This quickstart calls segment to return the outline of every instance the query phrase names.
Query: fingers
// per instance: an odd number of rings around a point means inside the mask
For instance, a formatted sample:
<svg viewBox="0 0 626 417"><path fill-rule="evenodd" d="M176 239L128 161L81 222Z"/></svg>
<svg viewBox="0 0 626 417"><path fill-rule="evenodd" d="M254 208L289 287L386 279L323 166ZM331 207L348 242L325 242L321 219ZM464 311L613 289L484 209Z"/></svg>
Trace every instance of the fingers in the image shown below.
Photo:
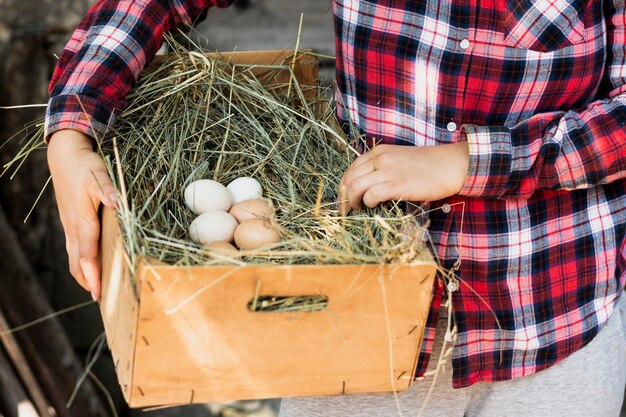
<svg viewBox="0 0 626 417"><path fill-rule="evenodd" d="M102 204L107 207L112 208L116 208L117 204L117 198L114 186L107 172L102 170L95 171L91 171L92 177L87 183L87 191L96 205L95 209L97 210L97 205Z"/></svg>
<svg viewBox="0 0 626 417"><path fill-rule="evenodd" d="M100 226L97 217L79 220L71 227L76 233L72 238L68 238L68 244L67 244L69 260L70 273L83 288L90 292L93 300L96 301L100 298L101 288L100 274L98 260L98 245L100 230Z"/></svg>
<svg viewBox="0 0 626 417"><path fill-rule="evenodd" d="M100 203L109 208L116 208L117 204L117 199L114 186L106 171L101 169L91 171L92 178L88 180L86 188L92 204L91 210L86 209L82 212L83 218L77 225L78 231L78 259L73 261L79 265L79 272L82 276L94 301L99 301L101 294L101 285L100 272L98 260L98 247L100 231L100 223L97 215Z"/></svg>
<svg viewBox="0 0 626 417"><path fill-rule="evenodd" d="M70 273L81 287L90 292L89 286L83 275L79 260L80 259L79 250L79 245L78 240L75 236L70 238L66 233L66 250L68 254L68 258L69 268Z"/></svg>
<svg viewBox="0 0 626 417"><path fill-rule="evenodd" d="M397 193L394 186L386 181L381 183L375 184L367 189L367 191L363 194L362 201L365 206L372 208L384 202L391 200L402 200L402 196Z"/></svg>
<svg viewBox="0 0 626 417"><path fill-rule="evenodd" d="M355 159L351 165L351 168L356 168L365 165L372 164L368 166L376 168L379 158L383 155L386 155L390 153L393 153L394 149L392 145L380 144L361 155L356 159Z"/></svg>
<svg viewBox="0 0 626 417"><path fill-rule="evenodd" d="M371 172L375 171L375 156L370 152L361 155L356 159L351 164L344 174L339 186L338 194L339 212L345 215L352 208L359 209L360 207L352 207L352 206L349 200L349 195L352 195L355 191L350 189L355 178L361 177Z"/></svg>
<svg viewBox="0 0 626 417"><path fill-rule="evenodd" d="M373 207L368 204L371 200L371 196L366 203L364 197L370 188L377 186L377 190L380 190L386 179L385 173L380 171L370 171L370 172L355 178L349 182L344 183L340 197L340 205L339 209L342 214L346 214L351 209L360 210L364 202L369 207Z"/></svg>
<svg viewBox="0 0 626 417"><path fill-rule="evenodd" d="M360 210L364 204L369 207L374 207L383 202L401 198L399 190L393 184L398 182L398 165L400 160L394 153L395 148L385 145L381 145L367 153L362 155L353 162L345 173L341 181L338 199L340 213L345 215L352 209Z"/></svg>
<svg viewBox="0 0 626 417"><path fill-rule="evenodd" d="M364 163L357 165L351 165L345 173L344 175L343 182L348 187L355 179L366 175L375 171L376 171L375 167L370 159L369 163Z"/></svg>
<svg viewBox="0 0 626 417"><path fill-rule="evenodd" d="M100 224L96 216L82 220L78 225L78 253L79 257L78 262L83 276L88 286L94 301L98 300L100 296L100 278L98 262L98 244L100 232Z"/></svg>

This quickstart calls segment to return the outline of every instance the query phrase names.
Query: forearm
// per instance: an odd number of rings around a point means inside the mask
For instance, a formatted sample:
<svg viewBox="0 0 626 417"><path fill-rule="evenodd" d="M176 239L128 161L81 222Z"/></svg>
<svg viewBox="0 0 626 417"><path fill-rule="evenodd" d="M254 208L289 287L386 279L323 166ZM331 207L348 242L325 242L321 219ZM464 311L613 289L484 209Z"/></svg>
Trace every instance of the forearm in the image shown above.
<svg viewBox="0 0 626 417"><path fill-rule="evenodd" d="M47 149L48 161L51 170L55 169L57 164L62 161L68 152L79 152L94 151L94 143L92 138L80 131L69 129L62 129L53 133L50 137Z"/></svg>

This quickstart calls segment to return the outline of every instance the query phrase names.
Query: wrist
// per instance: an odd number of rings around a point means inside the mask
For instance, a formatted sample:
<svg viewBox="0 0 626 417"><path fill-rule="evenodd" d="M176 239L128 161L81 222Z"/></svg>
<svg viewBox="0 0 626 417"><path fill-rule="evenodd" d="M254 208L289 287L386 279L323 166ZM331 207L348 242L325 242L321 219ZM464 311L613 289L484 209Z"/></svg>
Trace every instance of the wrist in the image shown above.
<svg viewBox="0 0 626 417"><path fill-rule="evenodd" d="M94 140L89 136L81 131L70 129L62 129L64 130L59 130L53 133L50 137L48 145L48 153L55 153L59 150L65 152L75 150L88 150L93 151L94 147Z"/></svg>
<svg viewBox="0 0 626 417"><path fill-rule="evenodd" d="M92 138L84 133L73 129L63 129L53 133L50 137L47 149L47 154L48 164L51 170L55 167L67 163L68 159L73 155L89 152L93 152L94 142Z"/></svg>
<svg viewBox="0 0 626 417"><path fill-rule="evenodd" d="M454 174L455 181L454 194L458 194L462 189L468 176L469 162L469 145L467 141L461 141L450 145L453 156L454 163L452 167Z"/></svg>

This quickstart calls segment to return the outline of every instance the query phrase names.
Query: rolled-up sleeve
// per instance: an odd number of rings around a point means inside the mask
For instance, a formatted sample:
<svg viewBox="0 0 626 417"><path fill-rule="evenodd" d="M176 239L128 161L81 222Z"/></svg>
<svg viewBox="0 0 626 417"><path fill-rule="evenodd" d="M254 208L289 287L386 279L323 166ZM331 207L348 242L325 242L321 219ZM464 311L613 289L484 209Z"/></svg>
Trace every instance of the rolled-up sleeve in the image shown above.
<svg viewBox="0 0 626 417"><path fill-rule="evenodd" d="M500 198L527 198L537 189L566 190L582 189L626 178L626 8L624 0L607 0L604 4L604 12L606 17L607 57L599 93L595 100L584 108L562 112L540 113L512 127L464 125L462 131L469 144L470 158L468 177L460 194L473 197Z"/></svg>
<svg viewBox="0 0 626 417"><path fill-rule="evenodd" d="M75 129L97 139L103 137L118 112L125 108L127 94L134 85L140 72L154 56L163 42L163 35L174 27L194 24L210 6L225 7L231 4L231 0L101 0L90 9L70 38L58 62L49 86L49 98L45 123L45 139L59 129Z"/></svg>

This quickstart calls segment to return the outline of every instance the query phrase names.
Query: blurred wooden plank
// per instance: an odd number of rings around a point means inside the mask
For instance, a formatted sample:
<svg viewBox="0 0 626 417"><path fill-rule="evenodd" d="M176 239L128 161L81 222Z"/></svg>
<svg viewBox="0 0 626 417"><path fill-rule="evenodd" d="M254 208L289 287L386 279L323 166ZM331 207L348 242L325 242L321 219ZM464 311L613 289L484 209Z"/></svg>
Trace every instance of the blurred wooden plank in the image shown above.
<svg viewBox="0 0 626 417"><path fill-rule="evenodd" d="M39 414L43 417L55 417L56 414L43 393L20 348L17 342L12 334L8 332L9 327L1 308L0 309L0 339L19 376L35 406Z"/></svg>
<svg viewBox="0 0 626 417"><path fill-rule="evenodd" d="M5 413L7 417L40 417L25 391L8 358L4 350L0 348L0 409Z"/></svg>
<svg viewBox="0 0 626 417"><path fill-rule="evenodd" d="M20 346L38 382L46 394L53 408L60 417L108 417L108 413L90 381L85 380L71 408L66 408L66 403L74 389L83 369L83 364L79 361L67 336L58 319L53 316L54 311L38 281L30 263L5 215L2 207L0 207L0 235L4 237L0 242L0 288L0 301L9 326L14 327L45 317L50 318L34 326L13 334Z"/></svg>

